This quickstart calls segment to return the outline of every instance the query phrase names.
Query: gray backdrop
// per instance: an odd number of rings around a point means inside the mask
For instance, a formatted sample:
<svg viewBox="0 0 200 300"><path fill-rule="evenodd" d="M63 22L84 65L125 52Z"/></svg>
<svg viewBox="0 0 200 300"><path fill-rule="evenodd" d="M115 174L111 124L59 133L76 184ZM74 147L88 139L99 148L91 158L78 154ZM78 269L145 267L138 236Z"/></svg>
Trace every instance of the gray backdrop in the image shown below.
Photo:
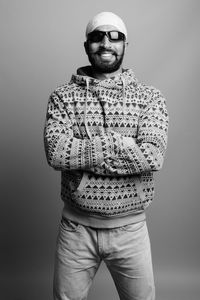
<svg viewBox="0 0 200 300"><path fill-rule="evenodd" d="M48 97L55 87L68 81L77 68L88 63L83 46L85 26L92 16L101 11L112 11L120 15L127 24L129 36L129 45L126 55L124 66L133 68L138 78L145 83L153 85L161 90L167 99L170 118L170 125L168 149L163 170L156 174L156 197L147 214L152 246L158 300L198 300L200 294L199 243L199 178L200 164L199 153L200 147L199 122L199 62L200 44L198 31L200 23L200 2L196 0L167 0L103 1L29 0L0 0L0 83L1 87L0 132L1 171L0 248L0 273L2 286L0 292L2 300L51 300L53 264L56 234L62 206L60 198L60 174L47 166L43 145L43 128ZM112 280L103 264L95 279L89 298L98 300L105 299L114 300L118 299Z"/></svg>

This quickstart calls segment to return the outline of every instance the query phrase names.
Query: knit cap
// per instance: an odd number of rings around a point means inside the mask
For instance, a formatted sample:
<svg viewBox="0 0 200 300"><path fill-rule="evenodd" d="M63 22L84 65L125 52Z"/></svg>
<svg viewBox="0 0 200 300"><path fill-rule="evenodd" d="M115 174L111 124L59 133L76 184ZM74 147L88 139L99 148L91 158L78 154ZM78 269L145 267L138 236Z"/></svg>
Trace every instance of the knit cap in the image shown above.
<svg viewBox="0 0 200 300"><path fill-rule="evenodd" d="M127 40L127 30L125 25L121 18L115 14L111 12L101 12L92 18L89 22L86 28L86 39L88 35L88 34L96 29L97 27L105 25L110 25L115 27L118 31L123 33Z"/></svg>

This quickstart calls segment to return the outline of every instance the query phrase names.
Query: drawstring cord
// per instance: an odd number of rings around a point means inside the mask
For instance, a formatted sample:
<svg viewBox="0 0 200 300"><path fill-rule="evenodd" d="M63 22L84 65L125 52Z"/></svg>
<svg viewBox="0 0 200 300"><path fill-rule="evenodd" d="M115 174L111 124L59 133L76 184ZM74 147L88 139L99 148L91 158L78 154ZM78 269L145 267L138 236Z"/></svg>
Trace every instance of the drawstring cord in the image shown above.
<svg viewBox="0 0 200 300"><path fill-rule="evenodd" d="M87 124L87 103L89 91L89 78L84 79L86 80L86 95L84 111L84 121L86 132L88 136L89 140L90 139L91 141L92 137ZM122 75L121 79L122 81L122 96L123 106L122 108L123 116L125 116L126 98L125 96L126 84L125 79Z"/></svg>
<svg viewBox="0 0 200 300"><path fill-rule="evenodd" d="M87 124L87 104L89 89L89 78L86 78L86 96L84 110L84 119L85 129L89 139L90 139L91 141L92 137ZM87 172L83 172L82 178L79 185L77 189L77 192L81 192L84 188L88 179L88 174Z"/></svg>
<svg viewBox="0 0 200 300"><path fill-rule="evenodd" d="M125 114L125 107L126 103L125 92L126 84L125 79L122 75L121 79L122 81L122 91L123 105L123 109L122 107L123 113L123 117Z"/></svg>
<svg viewBox="0 0 200 300"><path fill-rule="evenodd" d="M92 137L87 124L87 102L89 90L89 78L86 78L86 97L85 101L84 114L84 121L86 132L88 136L89 139L91 140Z"/></svg>

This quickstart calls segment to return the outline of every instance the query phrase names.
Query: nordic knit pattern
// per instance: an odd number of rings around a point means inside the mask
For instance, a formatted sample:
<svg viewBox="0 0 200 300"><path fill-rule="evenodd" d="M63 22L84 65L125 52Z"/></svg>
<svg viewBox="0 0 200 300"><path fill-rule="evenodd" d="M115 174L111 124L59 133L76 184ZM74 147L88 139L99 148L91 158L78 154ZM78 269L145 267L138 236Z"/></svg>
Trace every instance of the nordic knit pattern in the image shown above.
<svg viewBox="0 0 200 300"><path fill-rule="evenodd" d="M152 200L154 193L153 172L161 169L167 143L168 117L165 100L158 89L139 83L130 69L113 78L100 81L88 76L83 72L88 72L88 68L83 68L80 75L73 75L70 82L58 88L51 94L48 105L44 136L46 153L48 162L54 169L62 171L62 199L72 206L91 214L102 216L113 216L142 212Z"/></svg>

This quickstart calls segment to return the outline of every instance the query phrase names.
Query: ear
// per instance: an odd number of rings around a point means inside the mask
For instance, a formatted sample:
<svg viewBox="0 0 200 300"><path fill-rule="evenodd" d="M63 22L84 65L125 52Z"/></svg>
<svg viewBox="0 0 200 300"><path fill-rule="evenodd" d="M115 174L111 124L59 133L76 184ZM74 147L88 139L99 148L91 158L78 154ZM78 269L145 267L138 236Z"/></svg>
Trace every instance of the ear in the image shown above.
<svg viewBox="0 0 200 300"><path fill-rule="evenodd" d="M86 41L85 40L84 45L85 51L88 56L88 42Z"/></svg>
<svg viewBox="0 0 200 300"><path fill-rule="evenodd" d="M125 50L126 50L129 44L128 42L125 42Z"/></svg>

